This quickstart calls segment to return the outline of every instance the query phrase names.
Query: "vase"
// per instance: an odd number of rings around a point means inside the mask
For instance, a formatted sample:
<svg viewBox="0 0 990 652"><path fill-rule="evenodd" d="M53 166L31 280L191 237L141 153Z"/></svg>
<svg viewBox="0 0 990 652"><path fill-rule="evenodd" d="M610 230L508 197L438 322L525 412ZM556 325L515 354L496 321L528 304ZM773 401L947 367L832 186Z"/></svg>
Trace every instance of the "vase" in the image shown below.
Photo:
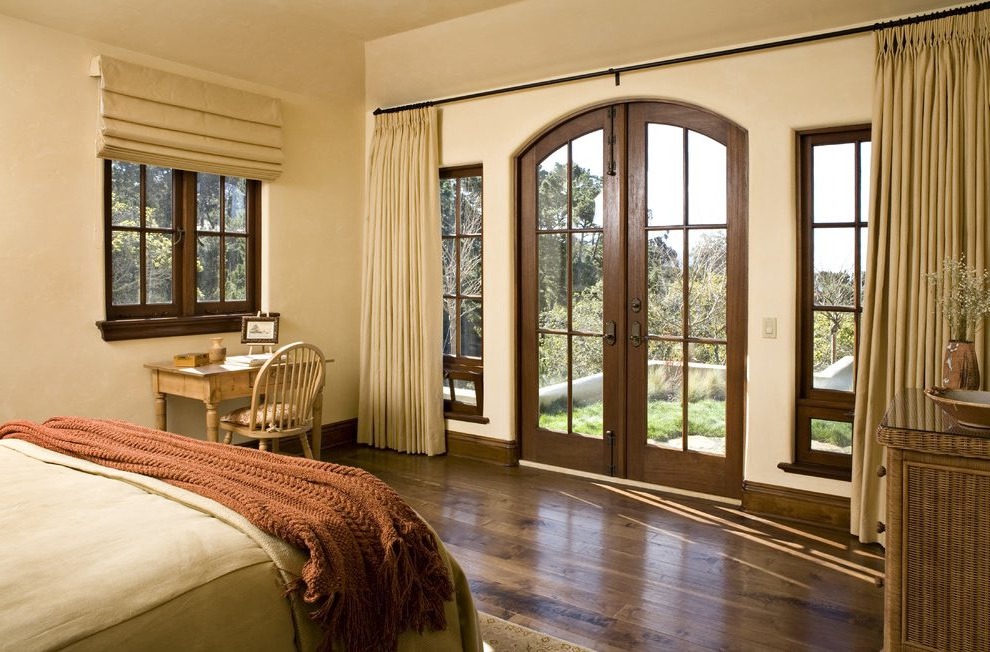
<svg viewBox="0 0 990 652"><path fill-rule="evenodd" d="M222 337L211 338L211 343L208 349L208 356L209 362L214 363L224 362L226 355L226 347L222 346Z"/></svg>
<svg viewBox="0 0 990 652"><path fill-rule="evenodd" d="M955 389L978 390L980 386L980 377L979 366L974 342L968 341L958 341L952 340L946 346L942 371L942 386L949 389Z"/></svg>

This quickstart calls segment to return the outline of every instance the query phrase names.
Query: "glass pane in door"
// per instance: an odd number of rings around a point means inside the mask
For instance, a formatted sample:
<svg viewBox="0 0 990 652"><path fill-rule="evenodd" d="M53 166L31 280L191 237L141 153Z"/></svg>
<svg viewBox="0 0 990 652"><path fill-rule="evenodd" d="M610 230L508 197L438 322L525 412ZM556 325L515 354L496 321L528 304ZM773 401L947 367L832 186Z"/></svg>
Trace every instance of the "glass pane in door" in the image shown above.
<svg viewBox="0 0 990 652"><path fill-rule="evenodd" d="M692 225L707 224L726 224L726 197L727 187L726 178L726 146L700 133L688 130L688 223Z"/></svg>
<svg viewBox="0 0 990 652"><path fill-rule="evenodd" d="M652 123L648 127L647 168L648 211L645 243L648 339L646 415L648 445L660 448L724 455L726 426L727 302L728 275L727 252L726 146L698 132ZM662 206L664 215L680 211L676 219L658 218ZM649 228L657 222L666 225L663 229ZM658 169L668 176L662 179Z"/></svg>
<svg viewBox="0 0 990 652"><path fill-rule="evenodd" d="M567 299L568 277L568 236L562 233L551 233L537 235L538 303L538 327L542 329L565 330L568 322L568 303Z"/></svg>
<svg viewBox="0 0 990 652"><path fill-rule="evenodd" d="M538 194L537 199L537 228L541 230L560 229L566 228L568 223L568 146L564 145L556 150L539 164L537 171Z"/></svg>
<svg viewBox="0 0 990 652"><path fill-rule="evenodd" d="M539 370L539 426L544 429L599 438L603 436L604 411L603 374L604 370L603 329L604 269L604 213L602 204L604 132L598 129L572 140L556 149L539 164L537 171L537 314Z"/></svg>
<svg viewBox="0 0 990 652"><path fill-rule="evenodd" d="M648 330L651 335L681 336L683 329L682 309L683 299L683 230L658 230L648 232L646 245L647 273L647 316Z"/></svg>
<svg viewBox="0 0 990 652"><path fill-rule="evenodd" d="M688 233L689 253L689 290L688 297L689 319L689 333L691 337L723 340L726 336L726 304L727 298L726 229L693 230Z"/></svg>
<svg viewBox="0 0 990 652"><path fill-rule="evenodd" d="M647 129L647 156L649 163L646 171L647 193L647 226L680 225L684 223L684 128L661 124L648 124Z"/></svg>
<svg viewBox="0 0 990 652"><path fill-rule="evenodd" d="M572 294L571 312L572 310L571 329L578 332L602 334L603 321L603 256L602 245L603 235L600 231L575 233L571 238Z"/></svg>
<svg viewBox="0 0 990 652"><path fill-rule="evenodd" d="M601 437L603 433L603 343L601 336L573 336L572 341L572 357L573 361L572 384L572 431L587 436Z"/></svg>
<svg viewBox="0 0 990 652"><path fill-rule="evenodd" d="M725 455L726 413L725 405L727 385L726 366L726 345L702 344L689 345L688 380L687 386L688 434L687 441L689 450L719 455Z"/></svg>
<svg viewBox="0 0 990 652"><path fill-rule="evenodd" d="M571 214L571 227L577 229L601 227L603 223L602 194L604 137L600 129L574 140L571 144L572 157L571 178L572 209Z"/></svg>
<svg viewBox="0 0 990 652"><path fill-rule="evenodd" d="M539 391L539 427L560 432L569 432L568 415L568 339L567 335L549 334L541 334L539 338L538 351L539 360L538 369Z"/></svg>
<svg viewBox="0 0 990 652"><path fill-rule="evenodd" d="M651 340L648 345L647 376L647 444L682 451L683 414L682 403L683 381L683 366L681 356L681 344L678 342Z"/></svg>

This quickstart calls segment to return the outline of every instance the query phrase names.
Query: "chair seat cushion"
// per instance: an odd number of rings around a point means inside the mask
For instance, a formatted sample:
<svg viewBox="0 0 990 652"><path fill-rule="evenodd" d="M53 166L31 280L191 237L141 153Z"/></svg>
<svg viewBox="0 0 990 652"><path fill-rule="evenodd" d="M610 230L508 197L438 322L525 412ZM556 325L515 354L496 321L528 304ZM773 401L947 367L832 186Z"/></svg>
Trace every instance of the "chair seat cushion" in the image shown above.
<svg viewBox="0 0 990 652"><path fill-rule="evenodd" d="M291 423L291 427L296 428L305 425L298 421L297 407L293 404L275 403L257 407L255 418L255 424L270 423L266 430L275 432L279 429L277 424L282 418ZM221 422L240 426L249 427L251 418L251 406L244 406L221 417ZM289 422L284 425L289 426Z"/></svg>

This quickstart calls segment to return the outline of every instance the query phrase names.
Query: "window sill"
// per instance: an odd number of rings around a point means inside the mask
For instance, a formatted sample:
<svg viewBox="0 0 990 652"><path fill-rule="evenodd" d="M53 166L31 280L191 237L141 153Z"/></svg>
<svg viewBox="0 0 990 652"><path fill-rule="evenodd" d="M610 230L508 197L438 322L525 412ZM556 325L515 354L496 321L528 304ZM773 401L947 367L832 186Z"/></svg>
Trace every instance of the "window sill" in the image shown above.
<svg viewBox="0 0 990 652"><path fill-rule="evenodd" d="M207 315L188 317L175 317L113 320L96 321L104 341L115 341L225 332L240 332L242 313L232 315Z"/></svg>
<svg viewBox="0 0 990 652"><path fill-rule="evenodd" d="M447 420L461 421L484 424L488 424L491 420L489 418L481 415L476 415L453 412L445 412L443 417Z"/></svg>
<svg viewBox="0 0 990 652"><path fill-rule="evenodd" d="M827 465L802 462L786 463L788 462L781 462L776 466L784 472L833 479L843 481L851 481L851 469Z"/></svg>

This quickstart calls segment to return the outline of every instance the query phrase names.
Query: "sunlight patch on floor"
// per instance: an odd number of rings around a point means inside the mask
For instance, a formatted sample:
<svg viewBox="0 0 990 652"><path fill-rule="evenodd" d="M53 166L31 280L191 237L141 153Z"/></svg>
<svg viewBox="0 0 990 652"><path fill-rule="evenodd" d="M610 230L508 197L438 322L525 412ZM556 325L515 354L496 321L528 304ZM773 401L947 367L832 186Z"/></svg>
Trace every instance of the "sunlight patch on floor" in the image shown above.
<svg viewBox="0 0 990 652"><path fill-rule="evenodd" d="M780 541L761 531L734 523L699 510L640 491L629 491L601 483L591 483L595 486L697 522L717 527L725 532L774 549L829 569L869 583L875 583L884 573L861 567L855 563L815 550L794 542ZM652 529L660 530L654 526L643 525ZM771 575L776 575L765 569L760 569ZM728 559L738 560L722 555ZM806 548L810 552L803 552Z"/></svg>

